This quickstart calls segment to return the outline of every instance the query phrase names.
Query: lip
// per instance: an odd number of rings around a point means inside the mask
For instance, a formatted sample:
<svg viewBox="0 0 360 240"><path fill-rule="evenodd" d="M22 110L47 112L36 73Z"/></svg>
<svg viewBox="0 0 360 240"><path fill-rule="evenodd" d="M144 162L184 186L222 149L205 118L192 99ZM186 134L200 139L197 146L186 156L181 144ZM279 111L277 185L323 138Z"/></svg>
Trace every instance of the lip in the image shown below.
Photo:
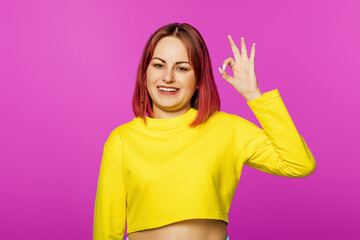
<svg viewBox="0 0 360 240"><path fill-rule="evenodd" d="M173 95L174 95L181 91L180 89L177 88L175 89L178 89L178 90L174 92L172 91L168 92L162 91L158 88L161 87L166 87L164 86L158 86L157 88L159 93L163 95L168 95L166 96ZM167 88L169 88L168 86Z"/></svg>
<svg viewBox="0 0 360 240"><path fill-rule="evenodd" d="M161 87L168 88L172 88L179 89L179 88L171 86L160 85L158 86L157 87L157 88Z"/></svg>

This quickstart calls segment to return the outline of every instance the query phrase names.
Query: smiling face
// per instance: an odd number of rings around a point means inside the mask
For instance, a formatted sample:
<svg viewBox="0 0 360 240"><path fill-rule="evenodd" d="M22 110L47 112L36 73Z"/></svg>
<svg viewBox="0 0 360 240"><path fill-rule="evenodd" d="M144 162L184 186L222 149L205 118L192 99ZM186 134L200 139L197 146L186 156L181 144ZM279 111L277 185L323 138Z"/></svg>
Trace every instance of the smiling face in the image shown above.
<svg viewBox="0 0 360 240"><path fill-rule="evenodd" d="M154 50L153 57L147 69L146 75L147 77L147 90L152 100L153 114L154 118L169 118L181 115L191 108L191 99L197 87L194 69L189 61L186 47L179 38L173 37L163 37L157 44ZM160 86L165 88L159 88Z"/></svg>

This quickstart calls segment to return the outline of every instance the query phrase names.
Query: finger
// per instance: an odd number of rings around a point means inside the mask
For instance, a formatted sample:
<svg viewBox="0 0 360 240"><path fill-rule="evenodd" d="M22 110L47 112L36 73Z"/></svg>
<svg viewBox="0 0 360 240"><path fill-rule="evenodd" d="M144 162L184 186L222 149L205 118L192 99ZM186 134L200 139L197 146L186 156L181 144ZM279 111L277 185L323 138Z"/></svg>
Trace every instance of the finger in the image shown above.
<svg viewBox="0 0 360 240"><path fill-rule="evenodd" d="M239 61L241 59L241 55L238 48L237 47L232 38L230 35L228 35L228 39L234 55L236 61Z"/></svg>
<svg viewBox="0 0 360 240"><path fill-rule="evenodd" d="M248 59L248 55L247 53L246 46L245 42L244 37L241 37L241 56L244 58Z"/></svg>
<svg viewBox="0 0 360 240"><path fill-rule="evenodd" d="M225 70L225 69L228 64L232 69L234 67L236 63L234 59L230 57L228 58L227 59L223 61L223 68L221 69Z"/></svg>
<svg viewBox="0 0 360 240"><path fill-rule="evenodd" d="M250 57L250 61L253 62L254 62L255 54L255 43L253 43L251 50Z"/></svg>
<svg viewBox="0 0 360 240"><path fill-rule="evenodd" d="M228 75L225 70L223 70L220 68L218 68L222 76L225 80L231 84L232 84L233 80L232 76Z"/></svg>

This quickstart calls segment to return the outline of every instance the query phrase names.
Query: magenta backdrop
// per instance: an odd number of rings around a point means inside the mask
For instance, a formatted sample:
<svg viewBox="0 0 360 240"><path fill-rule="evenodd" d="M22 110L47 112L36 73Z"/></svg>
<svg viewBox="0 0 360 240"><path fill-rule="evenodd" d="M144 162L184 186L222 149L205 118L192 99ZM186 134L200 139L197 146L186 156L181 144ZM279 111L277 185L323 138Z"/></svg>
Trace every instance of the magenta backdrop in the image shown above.
<svg viewBox="0 0 360 240"><path fill-rule="evenodd" d="M240 37L244 37L249 53L252 42L256 43L256 74L261 92L278 89L299 132L305 139L317 162L317 169L310 177L297 179L275 176L245 166L229 214L228 234L231 240L244 239L353 239L360 237L358 224L360 195L359 188L359 81L359 6L359 1L316 1L312 0L294 1L162 1L106 1L95 0L37 1L2 0L0 4L1 154L0 239L35 239L39 240L92 239L93 211L99 170L103 147L107 137L114 128L133 119L131 103L136 71L146 41L158 27L173 22L187 22L199 30L207 43L221 100L221 110L242 116L260 126L243 97L221 77L217 69L227 57L233 57L226 35L231 34L240 47Z"/></svg>

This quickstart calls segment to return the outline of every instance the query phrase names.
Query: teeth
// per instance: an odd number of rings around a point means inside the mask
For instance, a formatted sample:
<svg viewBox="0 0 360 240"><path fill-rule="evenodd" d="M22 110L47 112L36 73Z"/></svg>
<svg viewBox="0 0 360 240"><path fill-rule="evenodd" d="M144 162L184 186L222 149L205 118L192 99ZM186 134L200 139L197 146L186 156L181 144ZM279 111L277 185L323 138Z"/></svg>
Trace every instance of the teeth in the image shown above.
<svg viewBox="0 0 360 240"><path fill-rule="evenodd" d="M161 90L170 92L171 91L176 91L179 89L169 88L157 87Z"/></svg>

